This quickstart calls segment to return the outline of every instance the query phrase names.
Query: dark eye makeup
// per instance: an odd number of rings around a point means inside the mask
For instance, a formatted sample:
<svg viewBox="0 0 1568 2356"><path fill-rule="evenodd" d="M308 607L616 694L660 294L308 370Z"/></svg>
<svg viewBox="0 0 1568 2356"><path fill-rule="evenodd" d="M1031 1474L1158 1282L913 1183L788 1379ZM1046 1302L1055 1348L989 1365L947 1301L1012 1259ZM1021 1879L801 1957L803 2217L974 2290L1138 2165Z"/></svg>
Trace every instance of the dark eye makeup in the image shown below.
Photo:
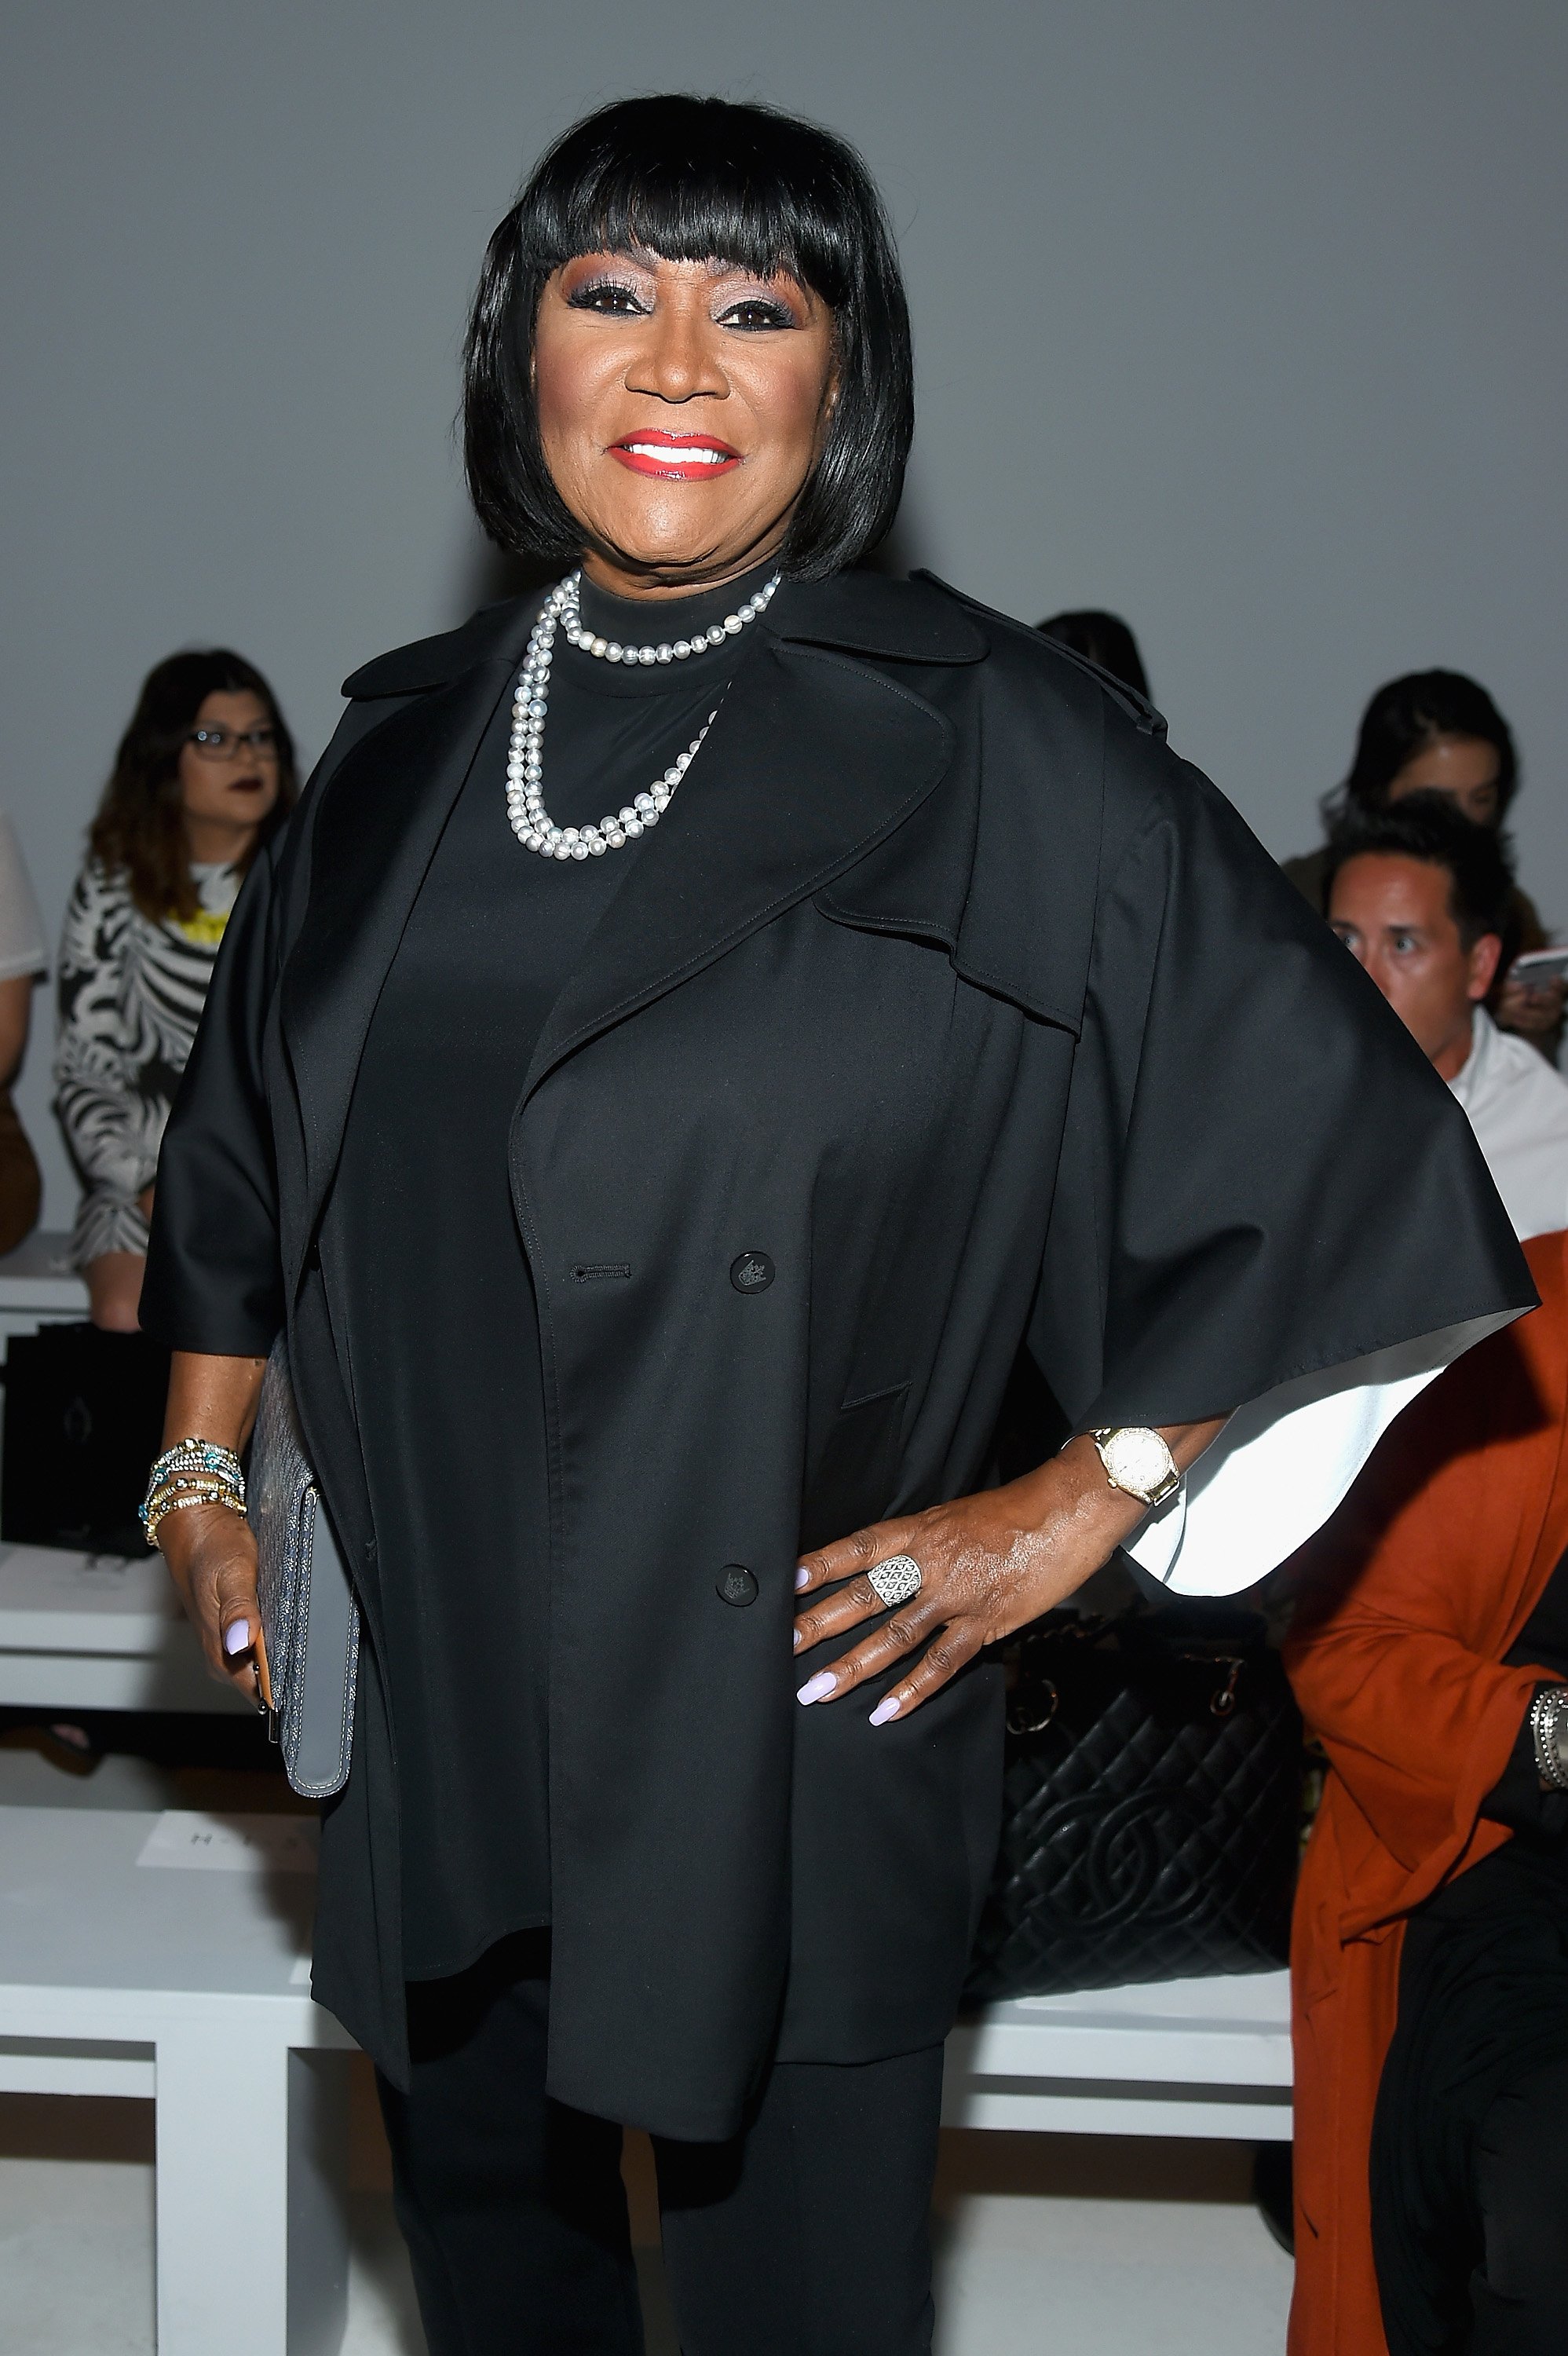
<svg viewBox="0 0 1568 2356"><path fill-rule="evenodd" d="M720 315L720 323L746 331L771 330L795 327L798 323L793 310L778 298L757 294L741 297Z"/></svg>
<svg viewBox="0 0 1568 2356"><path fill-rule="evenodd" d="M641 290L628 280L600 274L574 286L565 297L568 306L612 317L646 316L650 307ZM717 324L743 332L773 331L794 328L800 323L793 307L781 297L757 293L736 297L717 315Z"/></svg>
<svg viewBox="0 0 1568 2356"><path fill-rule="evenodd" d="M573 288L566 298L569 306L612 316L633 316L645 312L647 307L635 287L624 281L603 277L587 281Z"/></svg>

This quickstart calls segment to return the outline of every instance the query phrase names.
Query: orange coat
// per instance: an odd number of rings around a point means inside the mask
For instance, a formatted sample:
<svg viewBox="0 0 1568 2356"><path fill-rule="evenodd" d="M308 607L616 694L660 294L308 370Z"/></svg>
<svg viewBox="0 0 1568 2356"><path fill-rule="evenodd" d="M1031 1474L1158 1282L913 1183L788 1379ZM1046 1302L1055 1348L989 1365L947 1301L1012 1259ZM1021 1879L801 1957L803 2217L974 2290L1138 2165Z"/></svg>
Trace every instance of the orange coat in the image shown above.
<svg viewBox="0 0 1568 2356"><path fill-rule="evenodd" d="M1288 2356L1386 2356L1371 2248L1368 2163L1376 2093L1395 2020L1403 1921L1435 1889L1504 1844L1508 1830L1478 1816L1480 1803L1503 1772L1541 1672L1502 1666L1568 1542L1568 1237L1552 1234L1526 1248L1543 1306L1466 1355L1397 1419L1335 1519L1296 1558L1305 1601L1285 1659L1308 1729L1321 1740L1330 1762L1322 1806L1307 1846L1296 1907L1292 1956L1296 2101L1296 2281Z"/></svg>

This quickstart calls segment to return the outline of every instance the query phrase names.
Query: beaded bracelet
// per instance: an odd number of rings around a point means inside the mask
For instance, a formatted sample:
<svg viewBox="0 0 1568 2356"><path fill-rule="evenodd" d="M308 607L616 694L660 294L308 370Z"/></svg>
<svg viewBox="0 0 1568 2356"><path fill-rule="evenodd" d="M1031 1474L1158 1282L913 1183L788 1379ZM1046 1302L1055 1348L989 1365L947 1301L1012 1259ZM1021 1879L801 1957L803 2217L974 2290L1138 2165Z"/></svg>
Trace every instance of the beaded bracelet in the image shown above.
<svg viewBox="0 0 1568 2356"><path fill-rule="evenodd" d="M154 1463L140 1516L149 1546L157 1547L157 1529L167 1512L199 1504L216 1504L244 1515L246 1508L245 1481L238 1454L220 1444L191 1436L174 1444Z"/></svg>
<svg viewBox="0 0 1568 2356"><path fill-rule="evenodd" d="M166 1493L173 1494L179 1490L197 1488L232 1494L244 1503L244 1494L240 1484L229 1476L212 1472L199 1472L167 1474L152 1487L144 1503L146 1511L151 1511L156 1500Z"/></svg>
<svg viewBox="0 0 1568 2356"><path fill-rule="evenodd" d="M176 1442L158 1458L152 1467L149 1478L149 1489L155 1485L162 1475L171 1470L205 1470L226 1474L243 1491L244 1482L240 1460L235 1452L219 1443L193 1436Z"/></svg>
<svg viewBox="0 0 1568 2356"><path fill-rule="evenodd" d="M245 1507L245 1500L232 1483L213 1474L167 1478L150 1494L142 1509L144 1524L155 1517L162 1506L181 1495L201 1496L219 1501L232 1499L241 1512Z"/></svg>
<svg viewBox="0 0 1568 2356"><path fill-rule="evenodd" d="M222 1505L244 1518L246 1510L243 1503L230 1492L215 1492L209 1494L196 1493L169 1497L150 1513L145 1525L148 1545L155 1547L159 1546L158 1530L167 1514L191 1506L208 1504Z"/></svg>
<svg viewBox="0 0 1568 2356"><path fill-rule="evenodd" d="M1568 1711L1568 1687L1558 1684L1544 1687L1537 1695L1531 1708L1530 1719L1536 1768L1541 1782L1558 1791L1568 1791L1568 1763L1563 1755L1564 1718Z"/></svg>
<svg viewBox="0 0 1568 2356"><path fill-rule="evenodd" d="M196 1472L187 1474L170 1474L153 1485L144 1502L140 1515L144 1526L165 1499L187 1490L222 1496L232 1496L242 1511L247 1501L242 1486L229 1476L208 1472Z"/></svg>

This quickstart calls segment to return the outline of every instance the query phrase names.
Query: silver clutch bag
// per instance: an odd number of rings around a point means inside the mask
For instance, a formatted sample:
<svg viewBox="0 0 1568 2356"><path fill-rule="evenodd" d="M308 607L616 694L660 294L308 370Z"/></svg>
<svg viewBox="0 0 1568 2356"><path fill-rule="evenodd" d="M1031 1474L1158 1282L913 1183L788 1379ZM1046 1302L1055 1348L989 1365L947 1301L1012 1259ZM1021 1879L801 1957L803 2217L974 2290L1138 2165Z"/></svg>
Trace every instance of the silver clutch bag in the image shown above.
<svg viewBox="0 0 1568 2356"><path fill-rule="evenodd" d="M276 1729L285 1771L293 1790L304 1796L322 1799L340 1790L349 1772L359 1640L358 1610L305 1451L292 1386L285 1338L278 1336L264 1372L248 1477L248 1516L257 1544L259 1596Z"/></svg>

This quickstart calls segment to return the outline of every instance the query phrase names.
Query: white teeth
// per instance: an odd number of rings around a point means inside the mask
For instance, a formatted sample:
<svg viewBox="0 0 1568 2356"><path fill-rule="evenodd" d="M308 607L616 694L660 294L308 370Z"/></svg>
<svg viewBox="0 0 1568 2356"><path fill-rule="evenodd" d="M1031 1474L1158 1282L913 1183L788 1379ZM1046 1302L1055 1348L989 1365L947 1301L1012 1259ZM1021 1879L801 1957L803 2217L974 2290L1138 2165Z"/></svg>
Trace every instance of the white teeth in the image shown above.
<svg viewBox="0 0 1568 2356"><path fill-rule="evenodd" d="M634 455L643 455L654 460L683 465L695 464L715 466L727 462L728 455L705 445L688 445L649 444L633 442L622 445Z"/></svg>

